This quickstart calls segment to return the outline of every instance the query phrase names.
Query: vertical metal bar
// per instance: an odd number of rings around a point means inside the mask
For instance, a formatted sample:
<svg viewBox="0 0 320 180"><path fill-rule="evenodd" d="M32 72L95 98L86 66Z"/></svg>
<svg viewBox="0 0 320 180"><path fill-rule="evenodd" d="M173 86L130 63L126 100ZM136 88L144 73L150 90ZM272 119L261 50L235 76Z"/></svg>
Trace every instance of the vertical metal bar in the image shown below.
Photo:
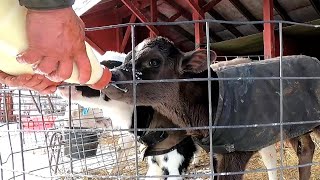
<svg viewBox="0 0 320 180"><path fill-rule="evenodd" d="M67 87L69 88L68 100L69 110L68 127L69 125L68 129L69 127L69 147L70 163L69 161L70 165L70 171L73 176L73 167L72 152L72 146L71 139L72 141L71 134L71 128L72 124L71 120L72 122L71 116L72 118L71 114L72 116L71 111L71 86Z"/></svg>
<svg viewBox="0 0 320 180"><path fill-rule="evenodd" d="M210 144L210 167L211 173L212 175L214 172L213 161L212 142L212 135L213 131L212 126L212 95L211 91L212 89L211 84L211 80L208 80L208 90L209 108L209 126ZM207 55L207 62L208 74L208 78L211 78L211 70L210 66L211 62L210 45L209 22L206 22L206 37ZM215 178L213 177L215 176L211 175L210 178L212 180Z"/></svg>
<svg viewBox="0 0 320 180"><path fill-rule="evenodd" d="M79 120L80 129L82 129L81 112L81 108L79 104L78 106L78 115L79 119L78 122ZM81 138L82 142L81 140L82 149L83 153L85 153L85 149L84 147L85 145L83 139L83 135L82 133L80 134ZM87 160L86 162L87 157L84 158L84 162L85 168L84 167L85 171L86 176L88 173L87 164ZM79 148L77 143L77 146L79 152ZM82 162L81 160L81 164L82 166ZM76 141L77 142L77 138ZM95 119L94 120L95 122Z"/></svg>
<svg viewBox="0 0 320 180"><path fill-rule="evenodd" d="M7 131L10 148L11 154L12 165L12 169L13 179L15 179L15 166L14 155L12 145L11 137L10 133L9 120L8 111L7 107L8 109L7 103L6 92L2 93L4 94L4 109L6 124L8 132Z"/></svg>
<svg viewBox="0 0 320 180"><path fill-rule="evenodd" d="M52 176L52 169L51 162L49 154L48 138L48 136L47 132L44 131L44 134L46 147L48 159L50 170L50 176ZM41 97L40 95L38 96L39 106L41 117L42 122L43 130L46 130L44 119L44 115L43 114L41 101ZM32 94L31 92L30 90L30 94Z"/></svg>
<svg viewBox="0 0 320 180"><path fill-rule="evenodd" d="M4 171L2 167L3 165L1 153L0 151L0 167L1 165L0 173L1 177L0 175L1 179L2 180L4 180Z"/></svg>
<svg viewBox="0 0 320 180"><path fill-rule="evenodd" d="M283 36L282 31L283 27L281 21L279 24L279 34L280 52L280 73L279 71L280 77L280 179L283 179L283 161L284 157L283 146L284 141L283 132L283 84L282 75L283 77L282 70L282 65L283 47Z"/></svg>
<svg viewBox="0 0 320 180"><path fill-rule="evenodd" d="M37 109L40 114L41 114L41 110L39 106L38 105L38 104L35 99L30 89L29 92L31 96L31 98ZM40 104L40 101L39 102Z"/></svg>
<svg viewBox="0 0 320 180"><path fill-rule="evenodd" d="M47 95L48 102L51 110L53 114L55 111L53 104L49 95Z"/></svg>
<svg viewBox="0 0 320 180"><path fill-rule="evenodd" d="M135 146L135 158L136 174L137 180L138 178L139 173L138 170L138 162L137 137L137 117L136 100L136 86L137 84L135 76L135 52L135 26L133 25L131 25L131 35L132 53L132 69L133 91L133 95L134 113L134 128Z"/></svg>
<svg viewBox="0 0 320 180"><path fill-rule="evenodd" d="M114 131L111 131L111 133L113 141L112 140L113 145L115 148L115 155L116 161L115 159L116 164L115 162L117 169L117 176L120 176L120 167L119 169L120 165L119 167L120 164L118 160L119 160L118 153L118 151L124 151L123 146L123 135L121 130L120 133L119 139L122 138L122 143L120 143L120 147L121 146L123 147L117 150L116 146L117 146L115 142L115 138ZM111 128L114 129L113 126L113 124L111 124Z"/></svg>
<svg viewBox="0 0 320 180"><path fill-rule="evenodd" d="M22 166L23 176L23 180L25 180L25 170L24 151L23 142L22 127L22 122L21 107L21 90L18 90L18 98L19 98L18 102L18 106L19 114L18 113L19 119L19 128L20 132L19 130L20 146L21 152Z"/></svg>

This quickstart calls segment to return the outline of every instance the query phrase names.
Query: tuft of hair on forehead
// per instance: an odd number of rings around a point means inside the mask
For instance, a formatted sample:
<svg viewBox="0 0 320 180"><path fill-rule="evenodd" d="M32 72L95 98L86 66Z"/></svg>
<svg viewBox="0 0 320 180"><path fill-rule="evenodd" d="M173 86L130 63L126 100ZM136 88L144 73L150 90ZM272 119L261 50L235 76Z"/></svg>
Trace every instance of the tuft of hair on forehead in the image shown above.
<svg viewBox="0 0 320 180"><path fill-rule="evenodd" d="M160 36L158 36L154 38L148 38L144 40L135 47L136 55L137 56L138 56L143 53L143 50L148 47L150 48L157 47L161 53L165 56L171 57L175 57L184 53L178 48L174 45L174 43L167 38ZM127 62L131 61L132 57L132 51L130 51L129 53L128 51L126 58L125 57L125 62Z"/></svg>
<svg viewBox="0 0 320 180"><path fill-rule="evenodd" d="M160 36L158 36L154 38L148 38L143 41L136 46L135 51L138 53L144 49L148 47L150 48L157 47L164 55L169 56L181 53L181 51L176 47L172 41L167 38ZM131 55L131 52L130 53Z"/></svg>

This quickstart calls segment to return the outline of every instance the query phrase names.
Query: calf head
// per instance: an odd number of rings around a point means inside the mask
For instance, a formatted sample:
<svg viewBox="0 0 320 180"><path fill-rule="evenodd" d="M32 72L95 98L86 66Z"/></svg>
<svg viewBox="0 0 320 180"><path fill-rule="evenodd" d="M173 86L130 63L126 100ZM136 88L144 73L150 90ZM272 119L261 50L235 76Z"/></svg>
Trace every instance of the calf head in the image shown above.
<svg viewBox="0 0 320 180"><path fill-rule="evenodd" d="M128 53L124 63L119 67L112 70L112 80L117 82L120 81L130 81L133 79L132 66L134 62L135 68L135 80L142 80L178 79L184 78L195 77L207 70L207 50L197 50L185 53L181 51L169 40L163 37L157 37L152 39L146 39L135 47L135 57L133 62L132 52ZM179 97L179 83L165 82L167 83L139 83L136 87L137 105L151 105L154 103L164 103L169 101L173 97ZM112 99L123 101L129 103L133 103L133 86L131 82L126 84L118 84L118 87L110 86L102 91ZM214 51L210 51L210 63L216 59L216 55ZM123 89L122 91L118 89Z"/></svg>

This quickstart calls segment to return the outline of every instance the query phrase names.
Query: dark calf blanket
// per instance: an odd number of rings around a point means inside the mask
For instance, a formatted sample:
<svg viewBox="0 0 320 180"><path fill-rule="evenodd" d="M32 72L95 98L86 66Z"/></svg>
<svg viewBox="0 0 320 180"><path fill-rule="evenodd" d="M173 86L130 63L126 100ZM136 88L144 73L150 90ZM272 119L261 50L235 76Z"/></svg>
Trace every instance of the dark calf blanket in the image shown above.
<svg viewBox="0 0 320 180"><path fill-rule="evenodd" d="M219 126L265 124L280 123L280 79L255 80L251 79L249 80L241 79L241 77L279 77L280 67L278 59L267 60L229 67L216 71L219 78L239 78L236 80L219 81L219 100L214 125ZM320 92L320 80L292 79L283 79L283 123L294 122L306 122L306 124L295 124L283 125L283 130L284 138L291 138L299 136L308 132L320 124L320 120L316 123L308 123L308 121L314 121L319 120L320 112L320 106L319 102ZM280 140L280 125L275 126L242 128L213 129L213 151L216 153L225 153L235 151L256 151L275 143ZM285 56L282 61L283 77L320 77L320 64L317 59L305 56ZM202 145L209 146L209 137L202 140Z"/></svg>

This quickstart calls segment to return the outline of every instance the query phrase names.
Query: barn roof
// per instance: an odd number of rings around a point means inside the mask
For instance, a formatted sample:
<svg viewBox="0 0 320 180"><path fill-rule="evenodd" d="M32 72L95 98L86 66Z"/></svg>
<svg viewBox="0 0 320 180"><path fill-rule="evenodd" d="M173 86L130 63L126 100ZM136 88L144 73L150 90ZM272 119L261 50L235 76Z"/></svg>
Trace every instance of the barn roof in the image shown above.
<svg viewBox="0 0 320 180"><path fill-rule="evenodd" d="M200 12L204 13L206 19L211 19L233 21L258 21L263 20L263 5L265 0L131 0L102 0L81 16L87 27L100 26L133 22L142 22L140 15L145 18L145 21L149 22L156 17L156 21L165 22L192 20L196 12ZM226 24L210 23L210 38L213 48L224 53L259 53L263 48L262 40L263 24L244 24L240 25ZM297 22L311 22L314 24L319 24L320 14L320 1L316 0L273 0L273 14L275 20L283 20ZM114 43L119 40L117 47L112 47L113 50L128 51L130 48L130 40L126 39L126 28L120 28L114 32L107 30L104 32L87 32L87 39L91 41L103 52L112 46L107 44ZM181 49L186 50L194 49L196 36L193 24L179 24L181 25L163 27L155 26L160 35L168 37L176 43ZM311 34L315 36L320 36L320 30L297 26L291 26L284 24L284 35L290 37L298 36L303 37ZM149 30L146 27L142 28L137 28L137 40L140 41L149 36ZM156 3L156 16L152 16L153 11L151 7L152 2ZM112 34L112 39L108 35ZM246 48L249 46L254 48Z"/></svg>

